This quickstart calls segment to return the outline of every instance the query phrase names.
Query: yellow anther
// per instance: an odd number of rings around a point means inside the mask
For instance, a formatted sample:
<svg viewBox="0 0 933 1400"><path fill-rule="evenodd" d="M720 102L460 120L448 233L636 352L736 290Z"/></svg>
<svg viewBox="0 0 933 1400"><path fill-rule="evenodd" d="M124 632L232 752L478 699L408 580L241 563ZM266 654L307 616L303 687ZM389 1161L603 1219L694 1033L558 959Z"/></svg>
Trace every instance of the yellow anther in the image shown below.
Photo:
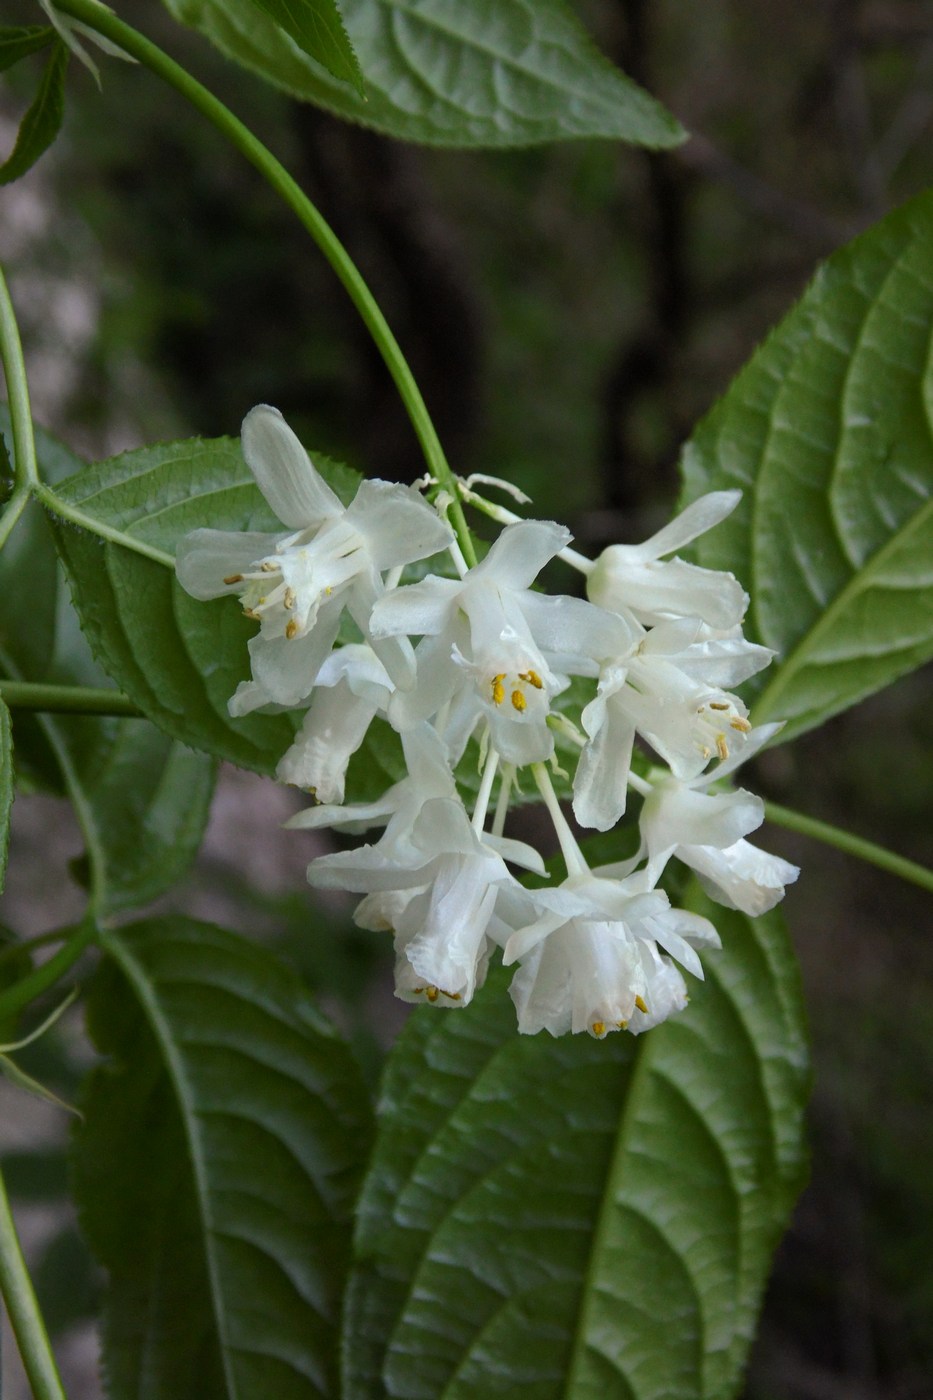
<svg viewBox="0 0 933 1400"><path fill-rule="evenodd" d="M295 638L299 630L299 624L297 619L291 618L286 626L285 633L286 639L291 640Z"/></svg>
<svg viewBox="0 0 933 1400"><path fill-rule="evenodd" d="M635 1006L644 1014L648 1014L648 1007L645 1001L640 995L636 995L635 1000Z"/></svg>
<svg viewBox="0 0 933 1400"><path fill-rule="evenodd" d="M259 613L252 608L246 607L243 610L246 617L257 622L261 620Z"/></svg>
<svg viewBox="0 0 933 1400"><path fill-rule="evenodd" d="M718 734L716 740L716 747L719 758L724 761L729 757L729 751L724 734Z"/></svg>
<svg viewBox="0 0 933 1400"><path fill-rule="evenodd" d="M269 560L263 560L260 566L262 572L270 573L278 571L278 566L273 562Z"/></svg>
<svg viewBox="0 0 933 1400"><path fill-rule="evenodd" d="M591 1028L594 1036L601 1039L606 1033L606 1027L604 1022L600 1021L594 1021Z"/></svg>
<svg viewBox="0 0 933 1400"><path fill-rule="evenodd" d="M750 732L752 726L748 720L740 716L737 716L730 721L730 727L740 732L745 733Z"/></svg>
<svg viewBox="0 0 933 1400"><path fill-rule="evenodd" d="M445 994L449 999L453 1001L457 1001L461 1000L461 993L453 993L445 992Z"/></svg>
<svg viewBox="0 0 933 1400"><path fill-rule="evenodd" d="M703 745L700 750L702 757L707 760L712 756L712 751L707 745Z"/></svg>
<svg viewBox="0 0 933 1400"><path fill-rule="evenodd" d="M520 673L519 678L539 690L543 688L543 682L540 676L534 670L530 670L524 673Z"/></svg>
<svg viewBox="0 0 933 1400"><path fill-rule="evenodd" d="M624 1020L617 1021L617 1028L621 1030L625 1030L628 1025L628 1021Z"/></svg>
<svg viewBox="0 0 933 1400"><path fill-rule="evenodd" d="M438 998L439 992L437 986L430 986L426 988L426 996L428 1001L433 1004Z"/></svg>
<svg viewBox="0 0 933 1400"><path fill-rule="evenodd" d="M224 576L223 583L228 586L236 584L243 581L243 575L240 573L235 573L225 577Z"/></svg>
<svg viewBox="0 0 933 1400"><path fill-rule="evenodd" d="M333 588L331 586L327 586L324 590L326 596L331 596L333 592Z"/></svg>
<svg viewBox="0 0 933 1400"><path fill-rule="evenodd" d="M729 709L729 704L725 702L710 702L710 709L718 711L725 711Z"/></svg>
<svg viewBox="0 0 933 1400"><path fill-rule="evenodd" d="M501 705L504 699L505 693L503 682L505 678L505 673L500 673L493 678L491 682L492 699L496 706Z"/></svg>
<svg viewBox="0 0 933 1400"><path fill-rule="evenodd" d="M527 703L524 694L518 689L512 691L511 696L511 702L514 709L520 713L524 712L527 706Z"/></svg>
<svg viewBox="0 0 933 1400"><path fill-rule="evenodd" d="M290 610L294 608L296 600L296 595L294 591L291 587L286 587L283 601L283 605L286 610Z"/></svg>

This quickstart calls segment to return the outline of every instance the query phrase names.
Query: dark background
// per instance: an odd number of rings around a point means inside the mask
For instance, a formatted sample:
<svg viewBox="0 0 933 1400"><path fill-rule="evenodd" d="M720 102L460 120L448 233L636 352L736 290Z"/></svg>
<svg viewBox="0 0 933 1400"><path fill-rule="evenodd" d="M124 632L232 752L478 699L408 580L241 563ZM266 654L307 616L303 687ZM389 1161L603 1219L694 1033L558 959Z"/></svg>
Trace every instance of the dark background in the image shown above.
<svg viewBox="0 0 933 1400"><path fill-rule="evenodd" d="M604 49L671 107L694 136L680 151L659 156L595 141L489 155L405 147L286 100L175 26L155 0L133 0L118 10L192 68L286 161L356 258L411 362L455 470L501 473L533 495L535 513L569 521L583 550L652 532L677 495L677 448L758 342L798 296L819 260L933 180L933 4L897 3L591 0L577 6ZM244 162L149 74L103 59L104 94L73 64L64 137L32 174L0 195L0 247L23 324L38 419L89 456L176 436L233 434L254 402L275 402L307 443L378 476L410 480L424 471L415 441L383 367L351 305L305 233ZM746 1392L750 1400L921 1400L933 1395L933 930L929 897L854 861L769 828L763 842L804 866L785 907L804 971L815 1051L812 1178L777 1262ZM767 795L932 864L933 713L928 672L917 674L759 764L753 783ZM372 1055L398 1017L373 1025L374 989L386 978L384 954L328 909L309 949L309 893L253 890L237 885L240 928L270 930L316 983L324 964L337 965L341 991L333 1006ZM45 1275L72 1303L52 1303L71 1327L93 1301L93 1282L73 1235L52 1235ZM230 889L239 862L233 845L203 862L189 890ZM0 118L8 145L32 76L24 63L0 89ZM38 22L30 4L4 3L4 22ZM236 803L256 798L232 779Z"/></svg>

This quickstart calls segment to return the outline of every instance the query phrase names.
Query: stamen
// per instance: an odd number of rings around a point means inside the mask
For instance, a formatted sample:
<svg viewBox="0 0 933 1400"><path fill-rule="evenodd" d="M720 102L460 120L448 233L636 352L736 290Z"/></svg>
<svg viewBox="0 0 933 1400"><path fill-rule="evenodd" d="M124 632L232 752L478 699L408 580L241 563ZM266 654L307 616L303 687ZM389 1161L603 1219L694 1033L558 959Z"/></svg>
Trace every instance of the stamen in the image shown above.
<svg viewBox="0 0 933 1400"><path fill-rule="evenodd" d="M243 577L242 573L235 573L225 577L224 576L223 583L228 586L236 584L243 581Z"/></svg>
<svg viewBox="0 0 933 1400"><path fill-rule="evenodd" d="M718 734L716 738L716 747L719 758L724 762L729 756L729 750L724 734Z"/></svg>
<svg viewBox="0 0 933 1400"><path fill-rule="evenodd" d="M519 673L519 679L531 685L536 689L543 689L543 682L540 676L534 670L530 670L524 673Z"/></svg>
<svg viewBox="0 0 933 1400"><path fill-rule="evenodd" d="M257 621L261 621L260 614L252 608L246 607L243 610L245 616L251 620Z"/></svg>
<svg viewBox="0 0 933 1400"><path fill-rule="evenodd" d="M438 998L439 992L438 988L435 986L428 986L426 989L426 999L432 1004L436 1002Z"/></svg>
<svg viewBox="0 0 933 1400"><path fill-rule="evenodd" d="M503 683L505 677L505 673L500 673L493 678L491 682L492 698L495 705L498 706L502 704L505 694L505 689Z"/></svg>
<svg viewBox="0 0 933 1400"><path fill-rule="evenodd" d="M636 995L635 1000L635 1006L644 1014L648 1014L648 1007L645 1001L640 995Z"/></svg>
<svg viewBox="0 0 933 1400"><path fill-rule="evenodd" d="M594 1021L591 1027L594 1037L601 1038L606 1034L606 1027L604 1022L600 1021Z"/></svg>
<svg viewBox="0 0 933 1400"><path fill-rule="evenodd" d="M278 567L274 562L267 559L262 561L259 568L264 572L269 573L278 571Z"/></svg>
<svg viewBox="0 0 933 1400"><path fill-rule="evenodd" d="M625 1030L628 1025L628 1021L624 1020L617 1021L617 1028L621 1030Z"/></svg>
<svg viewBox="0 0 933 1400"><path fill-rule="evenodd" d="M299 630L299 624L296 618L291 618L286 626L285 633L286 639L291 640L295 638Z"/></svg>
<svg viewBox="0 0 933 1400"><path fill-rule="evenodd" d="M724 702L710 702L710 709L718 711L727 711L729 707L728 703Z"/></svg>
<svg viewBox="0 0 933 1400"><path fill-rule="evenodd" d="M740 716L737 716L730 721L730 727L742 733L747 733L751 731L752 725L748 720Z"/></svg>
<svg viewBox="0 0 933 1400"><path fill-rule="evenodd" d="M286 587L283 601L283 605L286 610L290 610L294 608L296 601L296 595L294 589L290 587Z"/></svg>
<svg viewBox="0 0 933 1400"><path fill-rule="evenodd" d="M520 713L524 712L527 706L526 700L523 694L520 690L516 689L511 693L511 702L514 709Z"/></svg>

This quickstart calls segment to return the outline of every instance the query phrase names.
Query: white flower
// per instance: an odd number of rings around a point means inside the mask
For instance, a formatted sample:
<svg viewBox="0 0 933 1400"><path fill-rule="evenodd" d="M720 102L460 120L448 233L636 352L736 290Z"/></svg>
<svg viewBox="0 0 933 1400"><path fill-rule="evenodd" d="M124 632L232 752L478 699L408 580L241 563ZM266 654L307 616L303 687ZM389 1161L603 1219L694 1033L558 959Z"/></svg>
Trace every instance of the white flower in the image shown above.
<svg viewBox="0 0 933 1400"><path fill-rule="evenodd" d="M599 660L629 645L631 633L623 620L572 597L546 597L529 589L538 572L571 539L568 530L551 522L525 521L506 527L481 563L459 581L432 576L384 596L372 611L372 636L421 635L417 652L418 684L391 699L389 717L401 730L450 708L445 733L456 757L479 720L487 720L493 744L506 762L521 766L549 758L555 745L547 723L551 700L567 683L551 663L585 674L596 675Z"/></svg>
<svg viewBox="0 0 933 1400"><path fill-rule="evenodd" d="M744 838L762 824L765 808L760 798L744 790L709 793L702 790L725 776L759 749L783 726L771 723L757 728L744 752L734 755L708 772L685 783L670 775L654 781L641 809L640 826L649 861L643 875L651 885L658 880L669 858L676 857L694 870L709 895L718 902L754 917L772 908L783 898L785 886L798 878L799 868L754 846Z"/></svg>
<svg viewBox="0 0 933 1400"><path fill-rule="evenodd" d="M662 557L684 546L713 527L733 511L742 494L735 490L710 493L701 497L647 541L637 545L614 545L605 549L587 576L587 596L599 606L635 617L642 625L652 625L674 617L695 617L718 629L728 629L742 622L749 598L731 573L712 571L675 558L662 563Z"/></svg>
<svg viewBox="0 0 933 1400"><path fill-rule="evenodd" d="M626 655L603 668L596 697L585 708L580 719L588 740L581 754L574 783L574 813L582 825L608 831L624 812L632 748L636 732L661 755L680 779L694 778L715 755L726 758L732 746L742 746L751 728L744 703L722 686L737 684L770 662L774 652L745 640L738 629L718 630L690 618L656 624Z"/></svg>
<svg viewBox="0 0 933 1400"><path fill-rule="evenodd" d="M269 506L288 529L286 534L239 534L209 529L196 530L180 542L176 563L178 579L187 591L200 600L239 593L246 613L260 623L260 632L249 641L253 680L240 686L228 708L238 716L267 703L293 707L306 700L335 641L344 608L367 637L372 606L383 591L382 572L426 557L450 545L452 532L411 488L364 479L350 507L345 507L315 469L299 441L277 410L262 404L249 412L242 426L243 453ZM373 641L374 649L396 685L410 685L414 676L413 657L407 638Z"/></svg>
<svg viewBox="0 0 933 1400"><path fill-rule="evenodd" d="M385 710L393 688L387 673L371 648L362 644L350 644L337 649L326 658L318 674L310 707L294 742L276 767L278 780L310 790L322 804L339 804L343 802L346 773L350 758L360 746L375 715Z"/></svg>
<svg viewBox="0 0 933 1400"><path fill-rule="evenodd" d="M619 1028L636 1033L655 1025L686 1004L686 987L672 957L701 979L703 974L695 946L720 947L719 937L711 924L698 915L672 908L663 891L640 892L639 885L588 874L572 876L560 888L523 894L537 918L517 929L505 944L504 963L522 962L509 990L518 1012L518 1027L523 1034L545 1029L552 1035L585 1031L598 1039ZM516 922L515 899L509 917Z"/></svg>
<svg viewBox="0 0 933 1400"><path fill-rule="evenodd" d="M396 994L403 999L462 1006L468 1003L484 975L489 951L487 936L500 885L516 885L503 857L543 874L539 853L517 841L483 836L474 829L459 799L437 798L425 801L404 843L390 825L380 843L316 859L309 868L308 879L314 887L346 889L371 896L389 894L392 902L366 903L366 927L383 922L389 913L396 922ZM411 898L398 900L399 892L411 891Z"/></svg>

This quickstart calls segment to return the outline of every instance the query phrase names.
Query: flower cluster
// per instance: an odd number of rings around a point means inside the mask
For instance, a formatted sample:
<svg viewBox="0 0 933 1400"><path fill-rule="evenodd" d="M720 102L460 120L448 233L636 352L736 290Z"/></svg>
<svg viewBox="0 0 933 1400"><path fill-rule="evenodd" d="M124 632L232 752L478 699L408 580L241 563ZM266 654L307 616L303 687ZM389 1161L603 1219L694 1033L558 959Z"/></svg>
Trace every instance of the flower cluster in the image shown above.
<svg viewBox="0 0 933 1400"><path fill-rule="evenodd" d="M720 946L710 921L674 906L657 884L671 856L693 868L713 900L753 915L773 907L799 871L745 839L764 820L761 799L720 782L772 737L778 725L753 727L732 688L768 664L773 653L742 637L747 596L733 576L684 563L674 552L727 517L740 493L709 493L641 546L611 546L594 562L573 551L565 527L488 508L505 526L480 563L469 569L446 519L444 493L431 506L415 488L364 480L349 507L332 492L276 409L259 405L242 424L243 455L285 533L263 534L197 530L180 542L176 568L181 585L201 600L235 594L259 628L250 643L251 676L229 701L234 716L267 706L307 709L300 731L276 772L317 799L289 825L383 832L369 844L314 860L308 870L311 885L360 893L356 923L394 935L397 996L449 1007L464 1007L482 982L495 947L516 970L510 989L521 1032L642 1032L686 1005L685 971L703 977L696 949ZM569 747L576 753L572 807L578 825L606 832L622 818L630 791L641 797L638 850L628 861L591 870L559 803L552 776ZM370 804L344 803L347 767L377 715L401 737L407 775ZM509 805L527 783L535 785L553 821L567 873L563 883L528 889L512 871L546 872L538 850L504 834ZM587 600L534 590L539 572L558 555L585 574ZM479 789L467 808L457 775L471 740L478 757ZM449 570L404 583L404 568L435 555L451 560ZM657 766L633 765L636 736ZM362 640L340 640L345 613ZM587 695L576 715L567 702L570 690Z"/></svg>

